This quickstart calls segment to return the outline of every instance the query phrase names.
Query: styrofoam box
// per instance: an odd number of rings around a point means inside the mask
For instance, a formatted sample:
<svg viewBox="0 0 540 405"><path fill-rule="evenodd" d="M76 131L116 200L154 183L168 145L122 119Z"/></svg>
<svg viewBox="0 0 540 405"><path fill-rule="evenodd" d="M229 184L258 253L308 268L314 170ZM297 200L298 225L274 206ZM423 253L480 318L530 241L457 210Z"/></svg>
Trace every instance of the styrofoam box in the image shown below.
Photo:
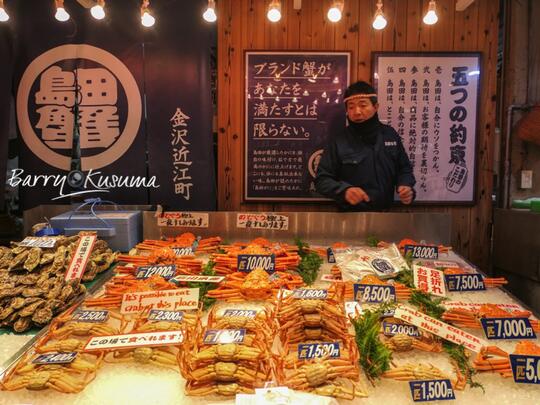
<svg viewBox="0 0 540 405"><path fill-rule="evenodd" d="M82 213L70 211L49 219L51 224L54 228L62 228L67 236L76 234L80 231L97 231L98 237L106 241L113 251L127 252L142 240L142 215L140 211L96 211L96 215L107 223L108 226L102 221L95 217L92 213L86 212Z"/></svg>

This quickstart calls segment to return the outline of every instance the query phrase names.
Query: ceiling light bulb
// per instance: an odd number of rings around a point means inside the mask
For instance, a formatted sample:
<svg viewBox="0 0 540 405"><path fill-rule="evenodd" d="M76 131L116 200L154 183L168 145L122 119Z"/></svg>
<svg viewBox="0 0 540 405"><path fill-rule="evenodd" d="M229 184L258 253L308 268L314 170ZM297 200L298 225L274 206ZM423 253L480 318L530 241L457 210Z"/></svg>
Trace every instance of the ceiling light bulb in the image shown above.
<svg viewBox="0 0 540 405"><path fill-rule="evenodd" d="M267 14L267 17L269 21L274 22L278 22L281 18L281 5L279 1L273 0L270 4Z"/></svg>
<svg viewBox="0 0 540 405"><path fill-rule="evenodd" d="M9 20L9 16L5 10L3 6L3 2L0 2L0 22L5 22Z"/></svg>
<svg viewBox="0 0 540 405"><path fill-rule="evenodd" d="M214 22L217 20L217 16L215 12L214 8L213 8L209 6L203 14L203 18L208 22Z"/></svg>
<svg viewBox="0 0 540 405"><path fill-rule="evenodd" d="M69 20L70 16L63 7L58 7L56 12L55 14L55 18L59 21L64 22L68 20Z"/></svg>
<svg viewBox="0 0 540 405"><path fill-rule="evenodd" d="M376 15L372 25L374 29L381 30L385 28L387 24L387 20L385 19L383 13Z"/></svg>
<svg viewBox="0 0 540 405"><path fill-rule="evenodd" d="M438 17L436 13L436 7L435 0L434 2L433 0L429 2L428 12L426 14L423 18L423 22L428 25L432 25L436 23L438 21Z"/></svg>
<svg viewBox="0 0 540 405"><path fill-rule="evenodd" d="M146 27L150 27L154 25L155 23L155 18L147 11L145 11L141 17L141 21L142 25Z"/></svg>
<svg viewBox="0 0 540 405"><path fill-rule="evenodd" d="M105 18L105 12L102 3L100 2L91 8L91 15L96 19L100 20L104 18Z"/></svg>
<svg viewBox="0 0 540 405"><path fill-rule="evenodd" d="M343 9L343 3L336 1L334 3L326 15L331 22L337 22L341 20L341 16Z"/></svg>

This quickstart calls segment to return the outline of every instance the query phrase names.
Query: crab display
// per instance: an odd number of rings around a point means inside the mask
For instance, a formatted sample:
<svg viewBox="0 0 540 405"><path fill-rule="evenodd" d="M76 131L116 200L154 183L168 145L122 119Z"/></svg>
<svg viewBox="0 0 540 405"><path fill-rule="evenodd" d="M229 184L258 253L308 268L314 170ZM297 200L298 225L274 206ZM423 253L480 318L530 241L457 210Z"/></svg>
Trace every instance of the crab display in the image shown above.
<svg viewBox="0 0 540 405"><path fill-rule="evenodd" d="M405 301L411 298L412 290L405 285L393 280L389 281L380 280L376 275L365 275L359 282L355 283L351 281L335 281L330 288L330 291L333 291L343 289L343 293L342 293L347 301L351 301L355 300L354 293L354 284L367 285L390 285L395 288L396 300ZM338 267L338 270L333 270L332 273L338 280L341 278L341 272ZM337 266L333 267L337 269Z"/></svg>
<svg viewBox="0 0 540 405"><path fill-rule="evenodd" d="M490 277L482 277L482 279L486 288L495 288L503 286L508 284L508 280L503 277L498 277L494 278ZM471 270L466 268L457 268L451 267L453 268L443 268L444 275L459 275L470 274L474 274L477 272L471 272Z"/></svg>
<svg viewBox="0 0 540 405"><path fill-rule="evenodd" d="M236 383L219 383L199 384L193 381L186 384L186 394L194 396L205 396L215 394L223 396L234 396L241 393L249 394L253 394L255 392L253 388L244 386L240 384Z"/></svg>
<svg viewBox="0 0 540 405"><path fill-rule="evenodd" d="M178 352L177 347L168 346L164 347L138 347L134 349L122 350L116 351L106 357L105 356L105 361L109 363L130 362L140 364L148 364L171 369L178 370L179 365L177 360Z"/></svg>
<svg viewBox="0 0 540 405"><path fill-rule="evenodd" d="M482 304L477 309L455 308L449 309L443 313L442 318L443 320L459 327L476 329L481 328L480 318L515 318L515 317L530 318L533 314L527 310L507 310L495 304ZM538 320L534 319L529 319L531 325L535 332L540 332L540 325Z"/></svg>
<svg viewBox="0 0 540 405"><path fill-rule="evenodd" d="M495 346L488 346L483 348L481 352L476 357L472 364L477 371L484 372L497 372L503 377L507 378L513 376L511 365L508 353L501 349ZM516 345L513 354L540 356L540 346L531 341L519 341Z"/></svg>
<svg viewBox="0 0 540 405"><path fill-rule="evenodd" d="M461 390L465 388L467 382L465 376L460 371L458 367L453 362L453 368L457 378L452 378L438 368L431 364L417 363L406 363L406 364L393 368L381 375L385 378L389 378L401 381L406 381L440 379L449 379L454 389Z"/></svg>

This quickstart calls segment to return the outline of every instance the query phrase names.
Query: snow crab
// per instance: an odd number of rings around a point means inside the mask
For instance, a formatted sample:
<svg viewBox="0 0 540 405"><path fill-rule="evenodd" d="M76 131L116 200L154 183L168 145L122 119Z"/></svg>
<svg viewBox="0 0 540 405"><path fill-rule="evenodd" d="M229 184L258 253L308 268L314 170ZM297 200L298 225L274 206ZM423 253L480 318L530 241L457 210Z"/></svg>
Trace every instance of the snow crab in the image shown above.
<svg viewBox="0 0 540 405"><path fill-rule="evenodd" d="M481 372L498 372L503 377L507 378L513 376L512 370L508 353L501 349L495 346L487 346L478 354L473 363L475 369ZM513 354L531 355L540 356L540 346L531 341L521 341L516 344ZM494 358L493 356L496 356L500 358Z"/></svg>

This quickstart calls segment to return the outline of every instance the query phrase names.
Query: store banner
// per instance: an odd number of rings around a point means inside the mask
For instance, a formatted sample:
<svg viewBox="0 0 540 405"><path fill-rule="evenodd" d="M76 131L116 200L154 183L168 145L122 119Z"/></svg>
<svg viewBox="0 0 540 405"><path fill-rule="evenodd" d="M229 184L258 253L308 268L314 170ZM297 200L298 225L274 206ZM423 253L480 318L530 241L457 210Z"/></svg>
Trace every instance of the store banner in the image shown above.
<svg viewBox="0 0 540 405"><path fill-rule="evenodd" d="M374 54L373 67L373 77L377 90L379 105L379 116L382 122L390 125L399 133L414 170L416 181L416 203L473 203L475 198L477 123L478 108L481 74L479 53L465 53L451 52L445 53L383 52Z"/></svg>
<svg viewBox="0 0 540 405"><path fill-rule="evenodd" d="M12 87L11 80L12 76L14 55L12 34L6 24L0 24L0 55L2 55L0 66L0 157L0 184L5 184L5 176L7 167L8 151L8 140L10 121L9 122ZM0 194L0 211L4 206L4 189Z"/></svg>
<svg viewBox="0 0 540 405"><path fill-rule="evenodd" d="M325 200L315 189L314 181L318 164L324 148L332 135L343 131L346 123L343 94L349 82L350 54L345 52L246 52L245 68L246 76L245 115L246 119L245 176L245 200L296 201Z"/></svg>
<svg viewBox="0 0 540 405"><path fill-rule="evenodd" d="M97 197L123 204L144 204L159 202L169 207L192 209L195 203L199 209L212 209L215 204L213 194L204 191L213 189L214 166L211 151L211 129L207 123L211 118L210 83L201 79L199 83L186 86L156 68L157 60L144 52L156 42L165 56L169 71L193 70L193 65L199 66L207 55L210 39L195 50L192 45L168 37L176 33L167 26L183 26L190 37L197 33L184 1L167 4L167 10L155 8L157 22L155 29L145 29L140 22L140 7L131 1L120 0L106 3L106 19L98 21L77 1L66 1L64 5L72 18L63 24L54 19L54 2L17 2L11 5L10 10L16 32L14 76L17 121L21 144L18 169L8 173L8 184L19 187L22 207L27 209L37 205L52 202L58 204L77 202L84 198ZM203 164L190 166L192 199L186 199L171 182L174 165L172 152L163 137L171 137L171 119L180 107L190 116L190 135L178 142L188 142L193 162L210 151ZM1 93L2 102L7 94Z"/></svg>

